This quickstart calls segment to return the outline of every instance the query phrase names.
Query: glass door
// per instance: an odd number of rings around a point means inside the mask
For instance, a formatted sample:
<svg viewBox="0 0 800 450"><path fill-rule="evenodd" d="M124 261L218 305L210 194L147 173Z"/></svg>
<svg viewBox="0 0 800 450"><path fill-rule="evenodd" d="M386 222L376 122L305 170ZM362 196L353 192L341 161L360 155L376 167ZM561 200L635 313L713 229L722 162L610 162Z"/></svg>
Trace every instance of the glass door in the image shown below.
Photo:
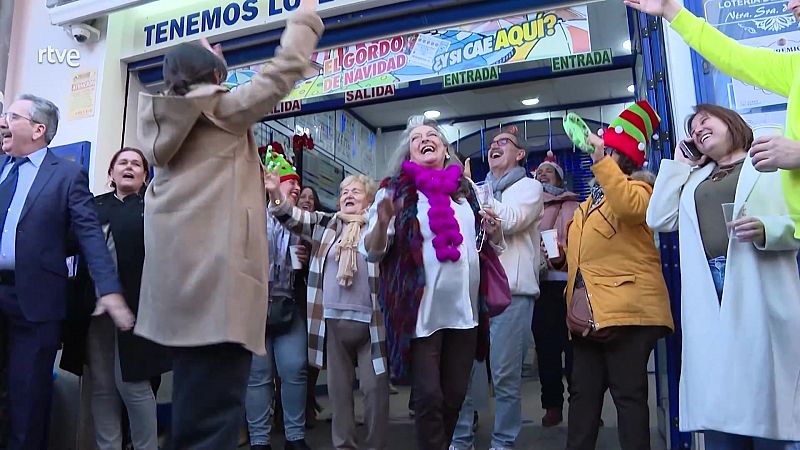
<svg viewBox="0 0 800 450"><path fill-rule="evenodd" d="M657 172L662 158L671 158L675 142L675 123L672 114L666 67L666 51L663 38L664 30L661 20L628 9L632 45L635 58L634 73L634 91L637 99L647 99L659 114L661 122L658 132L658 139L654 139L647 162L649 171ZM677 332L658 342L655 353L655 364L658 419L658 428L669 449L691 449L691 434L678 432L678 385L680 365L681 339L679 330L680 318L680 280L677 233L656 235L656 240L661 250L663 272L668 287L673 317Z"/></svg>

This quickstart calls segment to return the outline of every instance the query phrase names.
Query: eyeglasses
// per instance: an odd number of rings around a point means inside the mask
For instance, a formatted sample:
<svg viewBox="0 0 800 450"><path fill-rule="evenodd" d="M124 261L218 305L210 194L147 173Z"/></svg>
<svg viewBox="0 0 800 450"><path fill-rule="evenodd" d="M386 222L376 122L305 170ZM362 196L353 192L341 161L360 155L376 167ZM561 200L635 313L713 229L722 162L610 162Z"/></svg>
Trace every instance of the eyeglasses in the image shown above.
<svg viewBox="0 0 800 450"><path fill-rule="evenodd" d="M512 140L508 138L503 138L492 141L492 144L496 144L499 146L504 146L509 144L509 143L516 147L520 149L524 149L521 147L516 143Z"/></svg>
<svg viewBox="0 0 800 450"><path fill-rule="evenodd" d="M27 120L35 124L40 124L42 123L36 121L29 117L24 116L14 112L8 111L7 111L3 113L0 113L0 118L3 118L6 122L10 122L11 120L19 118Z"/></svg>

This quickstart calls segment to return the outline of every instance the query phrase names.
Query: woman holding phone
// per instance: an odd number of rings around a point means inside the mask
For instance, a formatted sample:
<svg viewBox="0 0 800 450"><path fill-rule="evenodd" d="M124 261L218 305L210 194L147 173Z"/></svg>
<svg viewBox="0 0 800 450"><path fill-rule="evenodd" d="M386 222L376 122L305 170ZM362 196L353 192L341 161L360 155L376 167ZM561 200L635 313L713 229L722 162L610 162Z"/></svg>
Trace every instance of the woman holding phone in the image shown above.
<svg viewBox="0 0 800 450"><path fill-rule="evenodd" d="M800 280L795 259L800 241L794 238L795 228L783 201L780 175L757 172L746 152L753 140L752 131L737 112L715 105L698 105L687 123L688 138L701 156L691 161L677 149L674 161L663 160L647 214L647 225L660 232L680 231L682 339L682 361L679 398L681 431L704 431L706 450L748 449L800 449L800 393L796 390L800 369L800 345L795 333L800 327ZM734 221L727 224L720 204L733 204Z"/></svg>

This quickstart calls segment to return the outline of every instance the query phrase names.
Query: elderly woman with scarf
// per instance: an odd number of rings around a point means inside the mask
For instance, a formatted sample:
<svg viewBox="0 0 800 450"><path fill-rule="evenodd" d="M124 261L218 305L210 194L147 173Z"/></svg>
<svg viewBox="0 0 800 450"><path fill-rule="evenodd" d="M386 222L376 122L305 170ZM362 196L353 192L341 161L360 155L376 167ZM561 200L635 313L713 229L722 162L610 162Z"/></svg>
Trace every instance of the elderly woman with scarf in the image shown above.
<svg viewBox="0 0 800 450"><path fill-rule="evenodd" d="M333 411L332 436L334 449L385 449L387 444L389 411L389 390L384 351L385 331L377 297L377 264L369 262L357 251L362 231L366 223L365 212L374 199L376 188L375 183L364 175L349 176L340 184L339 212L335 214L309 211L291 206L283 199L277 174L267 173L265 183L273 208L272 215L293 233L312 243L307 304L309 344L307 349L311 366L321 369L327 362L329 395ZM362 446L357 446L354 413L353 383L355 376L355 366L358 366L359 383L365 399L366 440Z"/></svg>
<svg viewBox="0 0 800 450"><path fill-rule="evenodd" d="M485 343L488 336L488 318L479 300L480 269L479 250L492 248L502 252L504 244L498 218L492 211L481 212L468 180L463 176L461 164L451 152L443 132L435 121L417 116L410 118L391 167L391 176L384 181L368 214L368 227L363 243L368 261L380 261L379 301L385 313L391 375L394 380L406 382L412 378L418 449L423 450L447 450L469 382L472 364L479 342ZM496 258L494 252L486 252Z"/></svg>

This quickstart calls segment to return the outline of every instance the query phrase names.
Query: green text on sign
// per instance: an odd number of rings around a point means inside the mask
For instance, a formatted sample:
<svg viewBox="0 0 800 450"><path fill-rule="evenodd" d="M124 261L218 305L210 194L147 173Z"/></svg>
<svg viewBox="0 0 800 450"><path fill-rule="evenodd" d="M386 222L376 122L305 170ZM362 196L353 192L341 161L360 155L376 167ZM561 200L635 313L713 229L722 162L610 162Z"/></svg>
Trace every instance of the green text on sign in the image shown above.
<svg viewBox="0 0 800 450"><path fill-rule="evenodd" d="M496 66L490 66L488 67L478 68L444 75L443 87L449 87L486 82L484 81L498 80L500 75L500 67Z"/></svg>
<svg viewBox="0 0 800 450"><path fill-rule="evenodd" d="M604 66L613 64L613 57L611 49L606 49L580 54L551 58L552 71L555 72L581 69L586 68Z"/></svg>

